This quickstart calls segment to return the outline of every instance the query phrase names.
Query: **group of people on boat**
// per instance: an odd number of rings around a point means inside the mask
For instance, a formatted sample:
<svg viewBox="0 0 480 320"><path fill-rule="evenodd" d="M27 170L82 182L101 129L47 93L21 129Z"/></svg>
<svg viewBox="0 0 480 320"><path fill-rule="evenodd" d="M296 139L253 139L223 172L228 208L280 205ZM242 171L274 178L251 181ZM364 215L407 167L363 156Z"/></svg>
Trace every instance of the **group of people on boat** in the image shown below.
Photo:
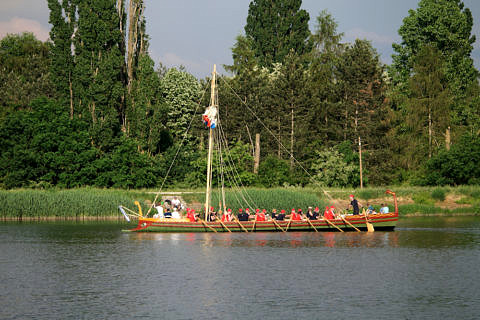
<svg viewBox="0 0 480 320"><path fill-rule="evenodd" d="M215 211L214 207L210 207L205 217L206 221L212 222L220 220L222 222L229 222L238 219L238 221L248 221L252 220L259 221L275 220L282 221L289 219L293 221L300 221L326 219L337 219L341 217L340 213L337 213L336 206L326 206L322 215L318 206L314 208L309 206L305 214L302 209L292 209L288 215L284 209L278 211L275 208L271 210L271 214L268 213L266 209L257 209L252 213L249 208L242 208L238 209L238 214L235 216L230 208L224 211L222 210ZM156 207L158 212L153 218L181 218L179 211L182 209L179 200L177 204L175 197L171 202L171 205L167 205L165 209L163 202ZM354 195L350 195L350 202L348 208L352 210L353 215L360 215L359 207L364 207L355 199ZM191 222L195 222L199 220L200 216L194 209L186 208L186 219ZM364 214L377 214L373 206L367 203L367 209ZM387 205L381 204L380 213L389 213L389 209Z"/></svg>

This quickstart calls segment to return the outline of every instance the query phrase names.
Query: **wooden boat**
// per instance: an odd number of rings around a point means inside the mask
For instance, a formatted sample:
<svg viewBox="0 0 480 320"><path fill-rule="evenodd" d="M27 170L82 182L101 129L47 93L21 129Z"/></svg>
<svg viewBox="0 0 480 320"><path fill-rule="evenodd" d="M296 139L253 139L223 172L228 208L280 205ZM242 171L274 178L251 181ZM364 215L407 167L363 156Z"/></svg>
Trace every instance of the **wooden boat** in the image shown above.
<svg viewBox="0 0 480 320"><path fill-rule="evenodd" d="M395 208L394 212L386 214L358 215L342 215L334 219L327 220L327 219L295 221L286 220L282 221L273 220L265 221L245 221L241 222L235 217L235 221L227 222L216 221L214 222L207 222L201 219L192 223L188 219L154 218L143 216L140 204L136 202L138 209L138 213L134 212L123 206L118 207L128 221L130 221L129 216L134 215L138 220L138 224L135 228L125 231L136 232L260 232L273 232L277 231L281 232L300 231L337 231L341 232L345 231L376 230L393 230L398 220L398 207L395 193L388 190L386 192L394 197ZM215 125L211 126L211 123L215 124L218 107L216 89L216 69L214 65L211 83L211 94L210 105L204 115L208 120L209 136L209 142L207 164L206 191L205 204L203 208L211 208L212 171L213 132ZM223 172L221 192L223 207L220 203L219 208L223 208L223 212L226 212L225 198L225 194L223 186ZM127 209L131 214L125 213Z"/></svg>

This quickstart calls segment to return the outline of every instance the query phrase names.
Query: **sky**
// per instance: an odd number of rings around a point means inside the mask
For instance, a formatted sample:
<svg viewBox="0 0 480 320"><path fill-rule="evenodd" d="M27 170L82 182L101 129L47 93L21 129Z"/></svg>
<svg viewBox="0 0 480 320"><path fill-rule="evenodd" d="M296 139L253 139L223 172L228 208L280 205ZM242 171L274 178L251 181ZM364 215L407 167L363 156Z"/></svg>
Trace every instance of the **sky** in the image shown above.
<svg viewBox="0 0 480 320"><path fill-rule="evenodd" d="M225 73L221 65L232 63L231 49L234 45L236 36L244 32L250 0L145 0L146 8L147 33L150 37L150 54L157 65L159 61L167 67L183 65L191 73L200 79L210 75L213 64L217 64L221 73ZM417 8L418 0L303 0L302 6L310 15L310 29L314 30L315 22L320 12L326 8L338 23L338 31L344 33L343 42L353 42L356 38L370 40L380 55L383 62L389 64L393 53L392 43L401 41L397 31L408 14L408 10ZM46 0L0 0L0 38L9 33L18 33L24 31L31 31L41 40L46 41L49 36L49 12ZM463 0L464 4L472 11L474 22L473 32L477 39L472 54L476 67L480 70L480 0Z"/></svg>

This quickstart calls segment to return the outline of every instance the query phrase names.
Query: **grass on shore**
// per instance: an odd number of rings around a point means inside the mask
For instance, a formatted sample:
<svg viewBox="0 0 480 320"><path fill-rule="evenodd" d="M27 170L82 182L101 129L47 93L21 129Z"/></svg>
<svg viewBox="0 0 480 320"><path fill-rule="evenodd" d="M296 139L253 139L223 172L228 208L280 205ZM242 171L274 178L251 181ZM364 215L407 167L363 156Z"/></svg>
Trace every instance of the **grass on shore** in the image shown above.
<svg viewBox="0 0 480 320"><path fill-rule="evenodd" d="M43 217L74 218L79 217L113 217L119 215L118 205L125 205L133 208L133 201L137 200L142 203L145 211L148 202L153 200L154 195L150 193L157 190L128 190L85 188L63 190L59 189L38 190L32 189L0 190L0 219L30 218ZM392 187L401 201L399 203L399 210L401 215L462 214L480 214L480 186L461 186L459 187ZM234 211L248 203L251 208L282 209L301 208L305 210L308 206L318 206L322 209L330 201L321 189L315 188L299 188L290 187L272 189L248 188L242 193L226 190L226 202ZM393 202L390 196L385 195L386 188L377 187L360 190L350 189L327 189L328 194L333 198L346 203L349 194L354 193L359 200L363 203L367 201L385 199L393 211ZM184 199L189 203L203 204L204 200L204 193L184 194ZM212 198L212 204L217 208L219 200L218 193L213 193Z"/></svg>

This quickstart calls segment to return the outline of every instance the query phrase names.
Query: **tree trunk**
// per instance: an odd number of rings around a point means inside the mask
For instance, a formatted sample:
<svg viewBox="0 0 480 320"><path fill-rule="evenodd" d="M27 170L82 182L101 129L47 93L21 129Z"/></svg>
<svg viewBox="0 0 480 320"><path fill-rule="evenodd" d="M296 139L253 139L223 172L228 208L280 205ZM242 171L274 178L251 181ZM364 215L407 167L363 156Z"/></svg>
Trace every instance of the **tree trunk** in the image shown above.
<svg viewBox="0 0 480 320"><path fill-rule="evenodd" d="M361 143L361 139L362 138L358 137L359 155L359 159L360 177L360 188L363 189L363 175L362 158L362 152Z"/></svg>
<svg viewBox="0 0 480 320"><path fill-rule="evenodd" d="M431 158L432 154L432 122L431 109L429 105L428 114L428 119L429 143L429 158Z"/></svg>
<svg viewBox="0 0 480 320"><path fill-rule="evenodd" d="M73 96L73 90L72 86L71 71L69 74L69 84L70 102L70 119L73 119L74 115L74 111Z"/></svg>
<svg viewBox="0 0 480 320"><path fill-rule="evenodd" d="M133 78L133 66L135 51L137 47L137 42L138 24L139 16L138 12L139 8L139 0L130 0L129 5L129 16L128 37L127 60L127 91L129 95L131 93L131 89Z"/></svg>
<svg viewBox="0 0 480 320"><path fill-rule="evenodd" d="M256 135L255 151L254 166L254 174L258 174L259 165L260 159L260 135L258 132Z"/></svg>
<svg viewBox="0 0 480 320"><path fill-rule="evenodd" d="M294 107L292 104L291 109L291 129L290 154L290 165L291 169L293 169L294 163L294 158L293 154L294 146Z"/></svg>
<svg viewBox="0 0 480 320"><path fill-rule="evenodd" d="M445 139L445 146L447 151L451 150L450 149L451 141L450 126L448 126L446 130Z"/></svg>

